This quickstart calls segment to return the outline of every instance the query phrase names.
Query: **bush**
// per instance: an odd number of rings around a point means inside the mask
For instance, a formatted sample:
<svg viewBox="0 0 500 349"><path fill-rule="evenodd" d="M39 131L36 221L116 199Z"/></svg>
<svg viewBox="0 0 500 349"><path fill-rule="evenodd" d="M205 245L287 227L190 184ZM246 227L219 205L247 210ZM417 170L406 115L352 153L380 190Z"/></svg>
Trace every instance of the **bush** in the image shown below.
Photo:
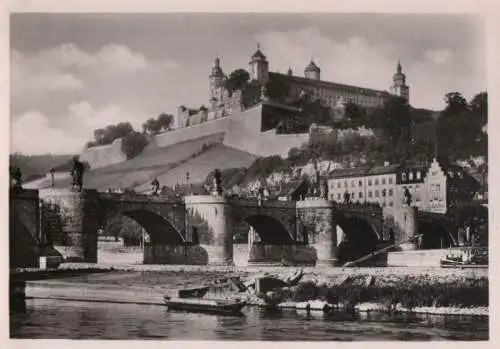
<svg viewBox="0 0 500 349"><path fill-rule="evenodd" d="M121 144L121 149L123 153L127 156L127 159L131 159L141 154L144 149L148 144L147 138L142 134L138 132L133 132L124 137Z"/></svg>

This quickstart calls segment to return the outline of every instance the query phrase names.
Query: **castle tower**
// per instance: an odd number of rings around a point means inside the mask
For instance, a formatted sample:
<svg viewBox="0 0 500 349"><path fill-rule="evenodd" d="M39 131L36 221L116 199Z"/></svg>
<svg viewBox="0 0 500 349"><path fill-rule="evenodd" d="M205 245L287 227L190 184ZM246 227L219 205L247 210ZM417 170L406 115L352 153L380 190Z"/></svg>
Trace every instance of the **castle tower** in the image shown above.
<svg viewBox="0 0 500 349"><path fill-rule="evenodd" d="M320 80L320 68L316 65L312 59L311 59L310 63L306 67L304 71L304 74L305 78L317 80Z"/></svg>
<svg viewBox="0 0 500 349"><path fill-rule="evenodd" d="M224 84L226 77L222 70L220 66L220 61L217 56L215 60L214 66L210 75L209 76L209 106L214 106L218 102L222 100L222 96Z"/></svg>
<svg viewBox="0 0 500 349"><path fill-rule="evenodd" d="M250 80L257 80L262 84L266 84L268 80L269 65L265 55L260 51L259 45L257 45L257 49L255 53L251 57L249 64L250 70Z"/></svg>
<svg viewBox="0 0 500 349"><path fill-rule="evenodd" d="M397 71L393 76L393 85L390 89L391 94L405 98L409 103L409 86L406 85L406 77L404 73L402 73L402 67L399 61L398 60Z"/></svg>

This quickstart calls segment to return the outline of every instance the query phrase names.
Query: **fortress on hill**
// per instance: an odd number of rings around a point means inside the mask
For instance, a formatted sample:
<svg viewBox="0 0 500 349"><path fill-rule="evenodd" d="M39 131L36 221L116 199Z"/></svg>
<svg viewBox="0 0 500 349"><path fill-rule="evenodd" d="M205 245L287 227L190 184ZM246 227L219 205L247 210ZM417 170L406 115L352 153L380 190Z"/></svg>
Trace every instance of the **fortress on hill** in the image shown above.
<svg viewBox="0 0 500 349"><path fill-rule="evenodd" d="M195 109L180 106L173 122L172 130L154 136L150 145L141 156L147 156L147 152L170 152L165 148L184 142L195 142L203 137L213 137L217 134L218 144L256 156L280 155L285 158L291 148L300 146L321 134L332 132L331 128L313 125L302 133L285 134L277 131L280 121L299 114L301 110L279 101L268 93L268 88L277 85L287 93L287 98L306 96L310 100L315 101L319 100L323 105L331 108L333 118L342 117L347 103L351 102L368 109L380 107L393 95L400 96L409 100L409 89L400 63L398 63L391 88L386 91L348 85L321 80L321 69L312 59L304 70L303 76L295 76L290 68L286 74L269 71L269 61L258 47L249 60L249 80L244 88L230 92L226 87L227 76L223 72L220 59L216 58L213 68L209 75L207 107ZM81 154L80 159L87 162L94 169L126 161L126 157L121 150L121 138L109 145L88 148ZM338 130L340 138L348 130ZM372 131L368 130L356 130L361 134Z"/></svg>
<svg viewBox="0 0 500 349"><path fill-rule="evenodd" d="M323 105L328 106L333 110L344 109L348 101L368 109L380 107L392 95L403 97L409 100L409 87L406 83L406 77L399 62L398 63L396 72L393 76L393 84L388 91L384 91L321 80L321 69L312 59L304 70L304 76L295 76L290 67L286 74L269 71L269 62L258 46L249 62L250 83L253 87L258 89L255 100L266 100L268 84L277 83L286 87L289 97L297 97L307 94L311 100L320 100ZM236 111L241 111L243 103L241 90L231 92L226 87L226 82L228 78L224 73L219 58L217 57L209 77L209 85L208 108L192 109L180 106L172 127L176 129L190 126L230 115Z"/></svg>

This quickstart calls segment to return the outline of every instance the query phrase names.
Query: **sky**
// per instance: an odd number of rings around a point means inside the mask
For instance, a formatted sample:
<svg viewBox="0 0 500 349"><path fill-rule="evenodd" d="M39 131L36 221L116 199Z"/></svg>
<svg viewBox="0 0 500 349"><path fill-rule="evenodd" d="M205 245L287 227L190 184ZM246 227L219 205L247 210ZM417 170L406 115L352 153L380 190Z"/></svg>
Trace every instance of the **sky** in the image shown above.
<svg viewBox="0 0 500 349"><path fill-rule="evenodd" d="M149 13L137 14L20 13L10 15L11 152L21 152L26 154L61 153L79 153L87 141L92 140L95 129L127 120L138 130L146 119L157 117L162 112L176 114L178 106L200 107L208 102L208 77L216 55L221 59L221 65L226 75L238 68L248 69L248 62L258 43L268 59L271 71L285 72L290 66L295 75L303 76L304 68L312 58L321 69L322 80L332 81L365 87L388 90L399 58L410 87L410 102L414 107L438 110L444 107L444 94L454 91L460 92L468 99L486 89L486 54L484 24L481 17L462 14L257 14Z"/></svg>

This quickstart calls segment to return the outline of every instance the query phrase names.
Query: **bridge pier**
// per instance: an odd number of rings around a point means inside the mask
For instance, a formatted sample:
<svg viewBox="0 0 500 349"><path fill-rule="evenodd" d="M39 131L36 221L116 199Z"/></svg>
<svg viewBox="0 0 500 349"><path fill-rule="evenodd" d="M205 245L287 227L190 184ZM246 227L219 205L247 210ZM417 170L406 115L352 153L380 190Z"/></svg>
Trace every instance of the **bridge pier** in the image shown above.
<svg viewBox="0 0 500 349"><path fill-rule="evenodd" d="M414 238L417 232L417 207L412 207L405 206L401 207L383 207L383 213L384 219L386 222L386 227L393 230L396 243L400 243L401 250L414 250L418 249L418 241L416 240L408 241L413 238Z"/></svg>
<svg viewBox="0 0 500 349"><path fill-rule="evenodd" d="M75 192L69 189L51 189L39 189L39 196L42 202L42 224L48 236L48 242L52 244L57 251L61 253L65 261L70 262L76 262L97 263L97 232L99 225L98 207L99 193L94 190L84 190L81 192Z"/></svg>
<svg viewBox="0 0 500 349"><path fill-rule="evenodd" d="M208 255L208 265L234 265L233 254L233 247L231 209L225 198L219 195L198 195L196 196L186 196L185 201L187 213L186 218L186 227L189 236L197 235L201 247L205 249Z"/></svg>
<svg viewBox="0 0 500 349"><path fill-rule="evenodd" d="M338 259L338 253L336 229L336 225L334 217L334 211L333 202L320 198L297 202L297 214L298 222L303 228L304 239L316 249L317 257L316 266L336 266Z"/></svg>

